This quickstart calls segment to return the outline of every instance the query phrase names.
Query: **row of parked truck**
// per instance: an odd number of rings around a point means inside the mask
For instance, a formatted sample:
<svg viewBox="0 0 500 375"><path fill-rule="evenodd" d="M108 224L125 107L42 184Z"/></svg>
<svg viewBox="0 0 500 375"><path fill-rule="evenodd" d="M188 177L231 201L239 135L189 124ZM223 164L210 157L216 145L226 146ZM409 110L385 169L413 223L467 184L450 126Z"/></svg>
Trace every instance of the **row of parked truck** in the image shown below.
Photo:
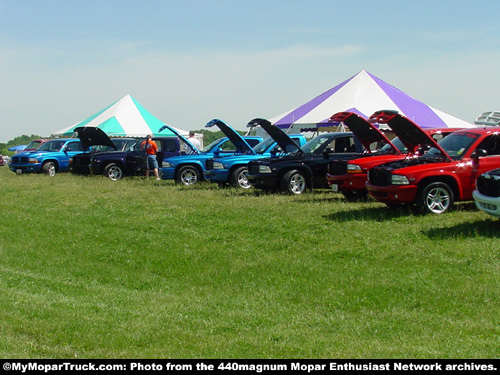
<svg viewBox="0 0 500 375"><path fill-rule="evenodd" d="M166 125L161 130L167 128L176 136L152 138L158 145L157 157L162 179L171 179L181 184L192 185L204 180L224 185L228 184L237 187L276 190L290 194L299 194L316 188L329 188L344 195L348 199L357 199L368 196L389 206L412 205L424 213L445 213L457 201L475 200L477 207L495 217L500 217L500 135L497 127L481 127L462 129L423 129L409 119L393 111L377 111L367 120L352 112L337 113L330 118L331 126L346 126L350 131L338 131L319 135L308 141L303 135L289 135L265 119L255 119L248 123L249 127L261 126L270 137L242 136L222 121L216 119L209 122L206 127L217 127L226 135L199 151L174 129ZM45 173L52 176L59 172L69 171L73 173L104 175L113 180L119 180L126 176L144 175L147 165L143 139L110 138L98 128L84 127L75 129L79 138L49 140L34 151L16 154L9 165L10 169L19 174L33 172ZM391 141L378 127L385 124L395 136Z"/></svg>

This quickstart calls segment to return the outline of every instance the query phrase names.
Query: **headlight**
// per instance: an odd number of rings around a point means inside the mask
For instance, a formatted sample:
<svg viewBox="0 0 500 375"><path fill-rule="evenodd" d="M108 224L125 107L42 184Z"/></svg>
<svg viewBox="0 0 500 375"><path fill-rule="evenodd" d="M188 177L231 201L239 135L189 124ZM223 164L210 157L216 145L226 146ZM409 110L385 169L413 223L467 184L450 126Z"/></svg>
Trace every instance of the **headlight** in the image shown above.
<svg viewBox="0 0 500 375"><path fill-rule="evenodd" d="M263 165L259 165L259 173L272 173L271 168L269 166Z"/></svg>
<svg viewBox="0 0 500 375"><path fill-rule="evenodd" d="M163 161L162 163L162 167L169 168L174 166L167 161Z"/></svg>
<svg viewBox="0 0 500 375"><path fill-rule="evenodd" d="M347 164L347 173L361 173L363 172L361 167L359 165L351 164Z"/></svg>
<svg viewBox="0 0 500 375"><path fill-rule="evenodd" d="M39 163L38 159L34 158L29 158L29 163Z"/></svg>
<svg viewBox="0 0 500 375"><path fill-rule="evenodd" d="M224 169L224 167L222 163L220 162L214 162L213 165L213 169Z"/></svg>
<svg viewBox="0 0 500 375"><path fill-rule="evenodd" d="M403 175L392 175L391 179L391 183L394 185L409 185L409 181L407 177Z"/></svg>

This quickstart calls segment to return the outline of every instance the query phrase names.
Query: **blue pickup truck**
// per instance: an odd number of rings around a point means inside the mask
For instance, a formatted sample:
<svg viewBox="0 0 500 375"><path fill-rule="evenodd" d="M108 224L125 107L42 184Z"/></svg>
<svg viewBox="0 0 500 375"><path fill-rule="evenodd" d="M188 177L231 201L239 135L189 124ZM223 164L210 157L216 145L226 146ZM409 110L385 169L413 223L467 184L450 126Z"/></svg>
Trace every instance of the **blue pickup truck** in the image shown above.
<svg viewBox="0 0 500 375"><path fill-rule="evenodd" d="M287 135L282 130L268 122L261 122L256 119L250 122L247 126L251 127L259 125L271 136L256 146L248 154L223 157L218 157L207 160L206 165L205 177L208 181L224 185L228 183L232 186L246 189L251 187L246 176L247 170L247 164L251 161L263 158L284 154L295 151L307 142L306 138L302 135Z"/></svg>
<svg viewBox="0 0 500 375"><path fill-rule="evenodd" d="M188 185L192 185L204 179L204 173L206 160L218 156L224 156L240 154L247 152L253 147L261 142L264 138L257 136L241 136L233 129L222 121L215 119L207 123L205 127L210 128L216 126L223 132L226 137L220 138L210 144L201 151L197 151L187 155L175 156L163 159L162 166L160 169L161 178L166 180L173 179L177 183Z"/></svg>
<svg viewBox="0 0 500 375"><path fill-rule="evenodd" d="M37 150L19 153L13 156L8 168L17 174L30 173L43 173L52 176L59 172L64 172L68 171L68 160L75 155L83 152L87 152L79 139L70 138L68 139L53 139L42 144Z"/></svg>

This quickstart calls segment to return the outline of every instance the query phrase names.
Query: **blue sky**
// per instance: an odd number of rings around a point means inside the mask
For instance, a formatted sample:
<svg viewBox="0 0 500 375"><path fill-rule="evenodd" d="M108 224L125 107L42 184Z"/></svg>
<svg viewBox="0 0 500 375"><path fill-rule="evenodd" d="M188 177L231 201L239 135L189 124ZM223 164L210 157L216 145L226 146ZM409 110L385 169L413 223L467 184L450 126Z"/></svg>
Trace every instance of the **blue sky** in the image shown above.
<svg viewBox="0 0 500 375"><path fill-rule="evenodd" d="M116 0L0 0L0 143L22 134L36 134L44 136L84 119L129 93L159 119L182 129L201 129L211 118L219 118L240 130L253 117L273 117L302 104L364 69L426 104L472 123L482 111L500 110L500 50L499 1L373 1L217 0L142 1Z"/></svg>

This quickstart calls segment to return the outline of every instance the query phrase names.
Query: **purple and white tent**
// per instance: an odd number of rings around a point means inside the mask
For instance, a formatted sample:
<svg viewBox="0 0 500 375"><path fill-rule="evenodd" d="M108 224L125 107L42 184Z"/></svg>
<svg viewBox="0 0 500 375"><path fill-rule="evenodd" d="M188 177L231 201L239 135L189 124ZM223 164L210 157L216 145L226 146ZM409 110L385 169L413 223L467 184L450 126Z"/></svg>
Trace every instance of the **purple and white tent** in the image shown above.
<svg viewBox="0 0 500 375"><path fill-rule="evenodd" d="M463 128L474 127L474 125L431 107L415 99L364 70L359 73L297 108L270 119L273 124L292 133L308 130L315 131L328 126L328 120L330 116L338 112L349 111L354 112L363 117L367 118L378 110L396 110L413 121L422 128Z"/></svg>

